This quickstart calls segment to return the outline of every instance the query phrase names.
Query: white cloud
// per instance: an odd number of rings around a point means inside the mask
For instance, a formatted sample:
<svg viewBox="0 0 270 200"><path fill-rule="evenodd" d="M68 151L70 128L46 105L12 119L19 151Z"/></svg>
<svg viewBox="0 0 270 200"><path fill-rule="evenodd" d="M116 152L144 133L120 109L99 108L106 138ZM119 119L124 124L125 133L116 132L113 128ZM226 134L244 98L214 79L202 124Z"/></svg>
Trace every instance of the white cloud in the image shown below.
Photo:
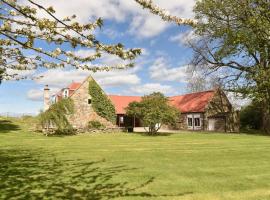
<svg viewBox="0 0 270 200"><path fill-rule="evenodd" d="M124 70L115 70L107 72L99 72L93 73L89 71L79 70L71 69L73 70L56 69L52 69L38 75L43 77L35 80L38 84L46 85L47 84L51 87L63 88L64 87L71 83L72 81L79 82L83 81L87 76L92 75L101 86L106 87L126 85L131 85L138 84L140 83L140 79L136 73L136 72L141 69L139 67L135 67L130 69Z"/></svg>
<svg viewBox="0 0 270 200"><path fill-rule="evenodd" d="M106 20L106 19L113 20L117 22L127 22L131 21L129 29L130 29L129 33L138 37L146 38L155 36L162 32L169 27L169 23L165 23L161 18L150 13L150 11L144 9L133 0L69 0L67 4L67 0L60 0L56 1L52 0L43 1L41 0L36 1L40 3L46 7L53 6L56 11L56 16L63 17L70 16L74 14L77 16L77 20L84 23L89 22L89 19L92 19L100 17ZM166 9L170 13L177 16L185 18L189 18L193 17L192 10L195 0L170 0L170 3L166 0L156 0L153 2L162 8Z"/></svg>
<svg viewBox="0 0 270 200"><path fill-rule="evenodd" d="M43 88L39 88L41 89L32 89L27 92L27 98L33 101L43 101L43 95L44 93ZM50 88L50 95L52 95L58 92L59 90L59 88Z"/></svg>
<svg viewBox="0 0 270 200"><path fill-rule="evenodd" d="M118 75L114 73L111 74L113 75L109 75L103 76L105 74L98 74L95 76L94 74L94 78L96 78L97 82L102 86L117 86L128 85L132 85L140 83L140 79L137 75L133 74L123 74L119 73Z"/></svg>
<svg viewBox="0 0 270 200"><path fill-rule="evenodd" d="M119 32L116 30L111 28L103 27L105 28L100 31L107 36L112 39L118 38L124 36L124 33L123 32Z"/></svg>
<svg viewBox="0 0 270 200"><path fill-rule="evenodd" d="M11 76L15 76L15 78L19 78L18 79L31 76L32 75L35 73L35 70L19 70L7 68L6 71L7 74Z"/></svg>
<svg viewBox="0 0 270 200"><path fill-rule="evenodd" d="M130 94L131 93L139 95L146 95L155 92L160 92L167 95L175 94L175 91L173 87L169 85L162 85L158 83L146 83L148 84L138 85L131 87L130 88L128 93Z"/></svg>
<svg viewBox="0 0 270 200"><path fill-rule="evenodd" d="M162 21L159 16L149 15L151 14L144 14L146 15L141 16L143 15L135 16L133 19L131 23L129 33L139 38L146 38L153 37L159 34L164 31L168 26L169 28L169 24Z"/></svg>
<svg viewBox="0 0 270 200"><path fill-rule="evenodd" d="M233 106L235 108L239 110L240 109L245 106L249 105L251 103L251 99L247 98L244 98L240 96L242 95L238 95L232 92L229 92L227 95L227 96L229 100Z"/></svg>
<svg viewBox="0 0 270 200"><path fill-rule="evenodd" d="M43 97L43 90L34 89L30 89L32 90L29 90L27 94L27 98L33 101L42 101Z"/></svg>
<svg viewBox="0 0 270 200"><path fill-rule="evenodd" d="M152 64L154 65L150 66L149 71L150 76L153 80L164 81L169 81L186 82L187 76L186 69L187 71L187 66L173 67L170 66L167 62L164 57L160 57Z"/></svg>
<svg viewBox="0 0 270 200"><path fill-rule="evenodd" d="M176 42L178 45L183 46L181 45L186 45L190 42L195 41L193 40L197 39L197 37L194 32L193 30L188 30L188 31L180 33L177 35L171 37L168 39L172 42Z"/></svg>

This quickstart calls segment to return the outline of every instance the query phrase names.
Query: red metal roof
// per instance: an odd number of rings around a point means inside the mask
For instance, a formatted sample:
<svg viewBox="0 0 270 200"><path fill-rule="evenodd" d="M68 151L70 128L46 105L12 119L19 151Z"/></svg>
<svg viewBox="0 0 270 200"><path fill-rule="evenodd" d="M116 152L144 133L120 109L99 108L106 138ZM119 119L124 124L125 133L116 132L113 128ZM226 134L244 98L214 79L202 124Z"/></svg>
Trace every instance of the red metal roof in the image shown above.
<svg viewBox="0 0 270 200"><path fill-rule="evenodd" d="M129 103L133 102L134 101L138 102L141 101L141 97L139 96L124 96L112 95L108 95L108 96L112 102L114 104L115 108L117 114L124 114L126 113L125 108L128 107Z"/></svg>
<svg viewBox="0 0 270 200"><path fill-rule="evenodd" d="M170 100L170 104L174 106L179 109L181 113L196 112L204 112L207 105L214 95L215 91L213 90L209 91L207 91L194 93L183 95L171 97L169 98Z"/></svg>
<svg viewBox="0 0 270 200"><path fill-rule="evenodd" d="M170 97L169 96L169 101L172 106L174 106L179 109L181 113L198 112L204 112L207 105L214 95L215 91L210 90L212 91L207 91L188 94ZM125 109L128 105L130 103L134 101L138 102L141 101L142 97L138 96L125 96L109 95L109 97L115 106L116 112L118 114L125 114Z"/></svg>

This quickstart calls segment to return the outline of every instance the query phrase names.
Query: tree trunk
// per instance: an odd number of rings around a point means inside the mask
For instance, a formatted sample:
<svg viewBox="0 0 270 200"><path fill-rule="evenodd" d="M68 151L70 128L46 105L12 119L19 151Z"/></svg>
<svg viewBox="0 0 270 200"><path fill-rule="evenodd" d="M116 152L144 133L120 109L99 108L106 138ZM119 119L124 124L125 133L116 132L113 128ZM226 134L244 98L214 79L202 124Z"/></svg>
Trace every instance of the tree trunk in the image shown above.
<svg viewBox="0 0 270 200"><path fill-rule="evenodd" d="M265 133L270 134L270 100L269 102L266 98L263 102L262 113L262 129Z"/></svg>

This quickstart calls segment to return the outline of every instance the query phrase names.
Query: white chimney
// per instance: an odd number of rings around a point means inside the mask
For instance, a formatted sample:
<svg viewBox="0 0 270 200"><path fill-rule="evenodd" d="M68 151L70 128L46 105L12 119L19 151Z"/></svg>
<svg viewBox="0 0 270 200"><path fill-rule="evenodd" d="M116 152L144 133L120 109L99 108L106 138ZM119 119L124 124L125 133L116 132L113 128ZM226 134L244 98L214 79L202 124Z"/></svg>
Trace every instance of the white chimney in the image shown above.
<svg viewBox="0 0 270 200"><path fill-rule="evenodd" d="M44 111L48 110L50 106L50 93L49 95L50 90L47 84L44 89Z"/></svg>

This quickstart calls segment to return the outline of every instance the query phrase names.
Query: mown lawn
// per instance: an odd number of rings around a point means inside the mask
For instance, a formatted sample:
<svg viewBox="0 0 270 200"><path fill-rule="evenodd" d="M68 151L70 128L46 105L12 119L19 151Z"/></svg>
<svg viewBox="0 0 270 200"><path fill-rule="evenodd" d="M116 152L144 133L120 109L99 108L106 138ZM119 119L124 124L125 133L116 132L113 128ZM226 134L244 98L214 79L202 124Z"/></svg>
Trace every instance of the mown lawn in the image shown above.
<svg viewBox="0 0 270 200"><path fill-rule="evenodd" d="M196 200L203 199L227 199L241 199L245 200L254 199L270 199L270 137L260 136L229 134L185 133L160 136L148 136L137 134L118 133L110 134L91 134L75 136L57 137L48 137L26 130L29 126L27 121L17 120L6 121L2 118L0 122L0 199L119 199L179 199L183 200L192 199Z"/></svg>

